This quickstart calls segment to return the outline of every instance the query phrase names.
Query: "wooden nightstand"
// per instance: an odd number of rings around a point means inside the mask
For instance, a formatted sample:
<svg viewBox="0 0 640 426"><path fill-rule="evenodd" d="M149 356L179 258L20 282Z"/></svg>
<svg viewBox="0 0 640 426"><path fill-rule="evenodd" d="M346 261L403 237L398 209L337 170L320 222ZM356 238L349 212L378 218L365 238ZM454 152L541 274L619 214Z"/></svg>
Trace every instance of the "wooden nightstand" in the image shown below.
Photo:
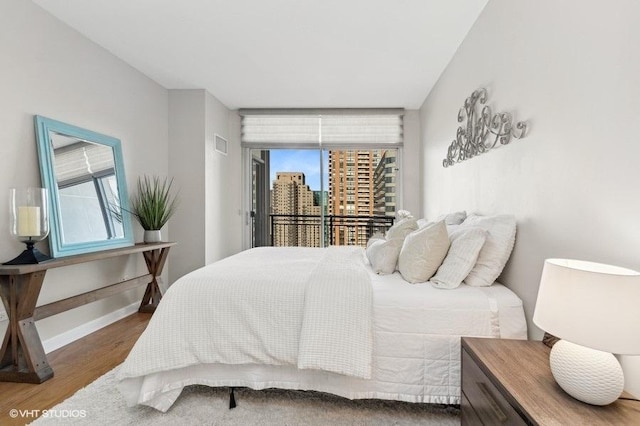
<svg viewBox="0 0 640 426"><path fill-rule="evenodd" d="M549 348L539 341L529 341L474 338L462 338L462 390L461 401L462 425L617 425L640 425L640 402L619 400L607 406L601 407L589 405L576 400L565 393L557 384L553 378L549 366Z"/></svg>

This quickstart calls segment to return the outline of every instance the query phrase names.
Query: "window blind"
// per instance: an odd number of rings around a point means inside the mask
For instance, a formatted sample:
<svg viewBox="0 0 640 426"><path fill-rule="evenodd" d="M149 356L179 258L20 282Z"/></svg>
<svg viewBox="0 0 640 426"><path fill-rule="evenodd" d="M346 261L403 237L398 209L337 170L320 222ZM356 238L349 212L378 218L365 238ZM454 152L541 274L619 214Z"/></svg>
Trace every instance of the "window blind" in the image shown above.
<svg viewBox="0 0 640 426"><path fill-rule="evenodd" d="M242 119L242 144L252 146L267 147L271 145L308 145L319 146L320 134L319 121L318 117L309 116L269 115L258 115L254 116L244 116Z"/></svg>
<svg viewBox="0 0 640 426"><path fill-rule="evenodd" d="M356 145L371 145L398 146L402 145L403 139L403 125L402 116L385 115L341 116L329 115L321 117L322 141L322 147L348 147Z"/></svg>
<svg viewBox="0 0 640 426"><path fill-rule="evenodd" d="M111 148L95 144L79 142L72 145L66 146L55 150L54 168L58 182L64 182L75 179L92 176L108 170L113 170L115 166L113 158L113 153Z"/></svg>
<svg viewBox="0 0 640 426"><path fill-rule="evenodd" d="M392 147L400 147L403 143L403 119L402 110L393 110L381 112L374 110L339 110L312 110L314 112L289 110L281 114L271 111L255 111L249 112L241 110L242 120L242 146L253 148L268 148L272 147L291 148L299 148L320 147L345 148L361 146Z"/></svg>

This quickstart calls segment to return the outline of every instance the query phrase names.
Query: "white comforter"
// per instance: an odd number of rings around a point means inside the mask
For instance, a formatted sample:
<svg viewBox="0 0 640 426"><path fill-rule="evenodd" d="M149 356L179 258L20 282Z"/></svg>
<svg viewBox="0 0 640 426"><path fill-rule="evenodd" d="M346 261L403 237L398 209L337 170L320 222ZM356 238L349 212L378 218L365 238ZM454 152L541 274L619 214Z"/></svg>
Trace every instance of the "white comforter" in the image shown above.
<svg viewBox="0 0 640 426"><path fill-rule="evenodd" d="M162 327L173 328L185 322L186 311L162 319L168 323L155 329L153 337L143 337L155 341L151 350L136 347L131 356L136 356L137 376L131 376L133 359L126 361L126 378L122 372L119 388L129 405L143 404L166 412L178 398L184 387L192 385L249 387L253 389L278 388L322 391L352 399L372 398L431 403L460 404L460 336L475 336L526 339L527 331L522 302L511 290L497 283L489 287L470 287L463 284L455 290L442 290L427 284L408 284L397 272L390 275L376 275L369 265L365 265L373 291L373 357L371 378L367 379L315 369L300 369L297 362L285 363L286 359L295 359L293 353L297 346L287 349L287 355L242 353L243 358L256 361L235 365L204 361L187 365L195 360L181 337L179 346L171 344L167 339L176 337L164 332ZM197 292L189 302L188 315L196 316L188 324L206 334L202 339L256 339L252 336L238 336L239 329L247 329L246 321L259 327L266 321L277 328L290 308L286 305L299 297L302 282L322 273L316 269L318 261L328 251L317 248L263 248L240 253L184 278L190 280L205 280L205 275L214 275L216 284L204 282L197 287L222 286L232 293L227 295L220 287L221 310L208 317L201 312L203 304L209 304ZM251 279L259 275L263 283L256 285L251 297L257 311L236 302L233 293L237 282ZM286 306L278 311L262 309L261 297L268 295L278 281L289 290L281 295ZM155 367L155 352L170 351L178 360L172 364L186 366L163 371ZM179 295L172 294L183 285L179 280L165 296L151 323L158 321L168 301ZM342 300L340 281L322 305L326 306ZM268 270L278 269L277 278L264 273ZM259 343L271 347L274 343L267 338ZM193 335L199 334L189 328L183 331ZM261 363L258 358L282 365ZM319 322L314 320L306 325L319 326ZM329 336L316 345L322 348ZM278 339L271 330L267 337ZM234 349L224 345L221 350L230 351ZM231 277L225 268L232 269Z"/></svg>
<svg viewBox="0 0 640 426"><path fill-rule="evenodd" d="M372 293L370 277L365 268L362 249L351 247L329 247L318 261L317 250L295 248L296 257L288 257L286 249L276 251L269 248L249 250L186 275L170 287L145 331L132 350L119 372L119 380L141 379L150 374L201 364L258 364L295 366L299 369L314 369L367 379L371 377L372 359Z"/></svg>

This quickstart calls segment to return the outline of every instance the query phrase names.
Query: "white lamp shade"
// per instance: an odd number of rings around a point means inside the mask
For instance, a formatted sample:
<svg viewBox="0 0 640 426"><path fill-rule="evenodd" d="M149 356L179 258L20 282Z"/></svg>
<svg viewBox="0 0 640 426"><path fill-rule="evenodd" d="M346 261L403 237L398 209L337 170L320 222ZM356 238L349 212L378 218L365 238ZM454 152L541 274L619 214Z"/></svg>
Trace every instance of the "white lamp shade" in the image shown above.
<svg viewBox="0 0 640 426"><path fill-rule="evenodd" d="M533 319L534 323L542 329L560 338L579 345L615 354L630 355L640 354L640 273L629 269L591 262L563 259L547 259L544 265Z"/></svg>

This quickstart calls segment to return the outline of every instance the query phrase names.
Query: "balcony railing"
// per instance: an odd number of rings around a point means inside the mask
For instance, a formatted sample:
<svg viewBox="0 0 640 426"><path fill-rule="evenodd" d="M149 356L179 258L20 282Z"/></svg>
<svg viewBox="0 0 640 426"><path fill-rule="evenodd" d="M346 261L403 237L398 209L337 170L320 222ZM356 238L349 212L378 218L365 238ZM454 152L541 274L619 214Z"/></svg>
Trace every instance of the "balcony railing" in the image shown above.
<svg viewBox="0 0 640 426"><path fill-rule="evenodd" d="M355 245L366 246L367 240L376 233L384 233L393 225L394 217L381 215L377 216L356 216L324 215L324 229L321 231L323 221L321 215L305 215L271 214L269 218L270 224L271 246L278 246L318 247L332 245Z"/></svg>

